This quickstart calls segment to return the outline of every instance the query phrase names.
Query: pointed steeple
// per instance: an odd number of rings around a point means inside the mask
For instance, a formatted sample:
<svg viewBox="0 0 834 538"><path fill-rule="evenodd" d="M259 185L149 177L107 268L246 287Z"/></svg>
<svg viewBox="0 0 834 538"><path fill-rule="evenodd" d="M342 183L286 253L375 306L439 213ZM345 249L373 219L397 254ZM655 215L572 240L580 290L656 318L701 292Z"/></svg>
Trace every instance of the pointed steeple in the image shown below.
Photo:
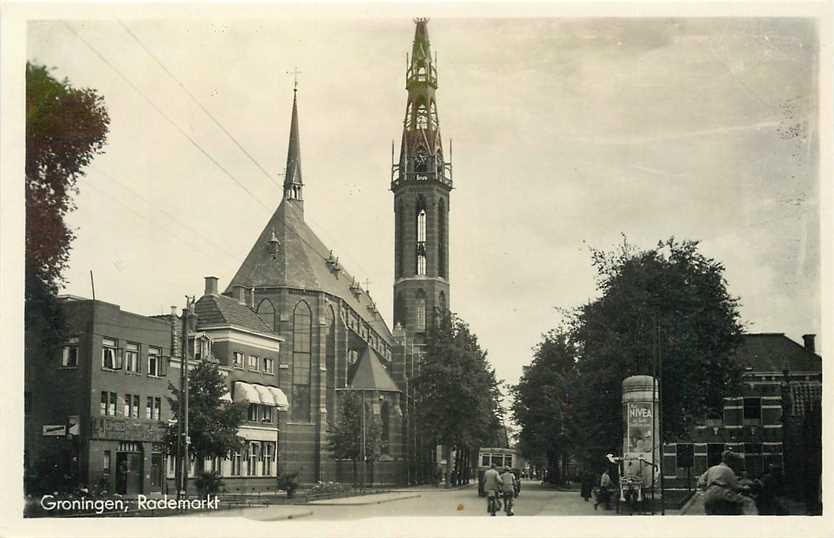
<svg viewBox="0 0 834 538"><path fill-rule="evenodd" d="M299 208L303 210L303 198L302 191L303 185L301 169L300 150L300 142L298 122L297 101L297 86L293 91L293 97L292 114L286 166L286 172L284 180L284 199L291 202Z"/></svg>
<svg viewBox="0 0 834 538"><path fill-rule="evenodd" d="M444 157L435 95L438 87L437 67L432 54L427 27L428 19L419 18L414 20L416 25L411 54L407 61L406 88L408 93L399 160L392 168L392 190L396 190L401 185L412 182L437 182L449 189L452 189L451 162Z"/></svg>

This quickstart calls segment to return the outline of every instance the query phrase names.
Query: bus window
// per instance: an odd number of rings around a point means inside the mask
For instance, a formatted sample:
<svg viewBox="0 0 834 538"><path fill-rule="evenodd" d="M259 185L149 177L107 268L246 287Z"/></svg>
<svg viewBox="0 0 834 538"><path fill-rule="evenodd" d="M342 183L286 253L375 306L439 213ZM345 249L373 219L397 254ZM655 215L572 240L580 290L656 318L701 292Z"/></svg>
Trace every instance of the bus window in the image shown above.
<svg viewBox="0 0 834 538"><path fill-rule="evenodd" d="M504 466L512 468L512 456L505 456L504 459Z"/></svg>
<svg viewBox="0 0 834 538"><path fill-rule="evenodd" d="M482 466L487 467L490 465L490 455L488 454L483 454L482 457L482 463L481 461Z"/></svg>

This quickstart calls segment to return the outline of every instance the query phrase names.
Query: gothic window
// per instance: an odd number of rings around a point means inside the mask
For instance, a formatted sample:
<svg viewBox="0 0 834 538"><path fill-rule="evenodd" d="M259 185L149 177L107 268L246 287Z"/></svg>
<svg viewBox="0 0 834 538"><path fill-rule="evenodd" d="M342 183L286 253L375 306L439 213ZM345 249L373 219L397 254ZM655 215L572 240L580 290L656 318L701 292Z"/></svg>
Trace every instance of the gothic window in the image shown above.
<svg viewBox="0 0 834 538"><path fill-rule="evenodd" d="M445 316L447 308L446 305L446 299L445 294L442 290L439 294L439 306L440 314L441 316Z"/></svg>
<svg viewBox="0 0 834 538"><path fill-rule="evenodd" d="M439 276L445 278L446 276L446 222L447 216L444 202L441 198L438 205L438 272Z"/></svg>
<svg viewBox="0 0 834 538"><path fill-rule="evenodd" d="M381 407L381 413L382 431L381 435L382 447L382 451L386 454L390 452L390 406L388 401L383 401Z"/></svg>
<svg viewBox="0 0 834 538"><path fill-rule="evenodd" d="M324 347L323 354L325 358L326 374L326 386L329 390L335 387L335 381L336 367L335 362L336 332L335 313L332 306L325 307L325 319L326 333L322 339ZM327 398L328 419L333 421L334 417L331 399Z"/></svg>
<svg viewBox="0 0 834 538"><path fill-rule="evenodd" d="M270 326L274 330L276 329L276 325L275 310L274 306L270 300L265 298L259 304L256 311L260 318Z"/></svg>
<svg viewBox="0 0 834 538"><path fill-rule="evenodd" d="M426 299L423 291L419 290L417 293L417 297L415 303L416 317L415 330L418 332L422 332L426 330Z"/></svg>
<svg viewBox="0 0 834 538"><path fill-rule="evenodd" d="M397 261L396 273L396 277L400 278L403 273L404 260L403 243L403 237L405 221L405 213L402 200L400 199L396 213L398 221L396 225L396 233L395 244Z"/></svg>
<svg viewBox="0 0 834 538"><path fill-rule="evenodd" d="M291 419L295 421L310 422L310 412L311 360L311 346L312 318L310 308L304 301L300 301L295 308L293 318L293 345Z"/></svg>
<svg viewBox="0 0 834 538"><path fill-rule="evenodd" d="M426 267L427 263L426 256L426 220L427 216L425 200L422 197L418 199L417 206L416 223L417 233L416 256L416 275L426 275Z"/></svg>

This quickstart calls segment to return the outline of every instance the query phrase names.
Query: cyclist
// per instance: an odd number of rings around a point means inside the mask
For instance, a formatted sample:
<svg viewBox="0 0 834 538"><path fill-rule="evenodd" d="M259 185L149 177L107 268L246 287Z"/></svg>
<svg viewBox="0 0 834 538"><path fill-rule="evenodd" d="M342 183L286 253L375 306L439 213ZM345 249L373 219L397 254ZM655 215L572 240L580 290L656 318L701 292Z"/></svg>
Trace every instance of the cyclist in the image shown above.
<svg viewBox="0 0 834 538"><path fill-rule="evenodd" d="M498 493L502 488L503 482L498 472L495 468L494 462L485 473L483 478L484 490L486 492L487 496L488 511L491 516L495 516L496 511L500 509L500 502L498 498Z"/></svg>
<svg viewBox="0 0 834 538"><path fill-rule="evenodd" d="M502 490L505 509L507 516L511 516L514 515L513 510L513 499L515 495L516 484L517 480L514 474L509 467L506 467L500 477L502 481Z"/></svg>

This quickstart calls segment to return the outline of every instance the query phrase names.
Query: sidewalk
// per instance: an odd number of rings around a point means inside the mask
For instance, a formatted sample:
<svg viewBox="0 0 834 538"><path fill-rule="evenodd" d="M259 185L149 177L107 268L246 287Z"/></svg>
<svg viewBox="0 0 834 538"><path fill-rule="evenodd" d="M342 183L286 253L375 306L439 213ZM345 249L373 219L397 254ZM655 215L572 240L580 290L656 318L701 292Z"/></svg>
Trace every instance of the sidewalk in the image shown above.
<svg viewBox="0 0 834 538"><path fill-rule="evenodd" d="M430 491L434 492L449 491L456 491L473 487L477 488L477 481L476 481L469 484L460 486L452 486L448 487L427 485L425 484L421 485L397 488L389 490L391 492L402 493L406 493L422 491Z"/></svg>
<svg viewBox="0 0 834 538"><path fill-rule="evenodd" d="M190 517L241 517L258 521L276 521L298 519L312 515L313 511L303 505L269 505L269 506L246 508L242 507L236 508L230 508L207 512L200 512L184 514Z"/></svg>
<svg viewBox="0 0 834 538"><path fill-rule="evenodd" d="M320 505L343 506L347 505L354 506L380 504L408 499L418 498L422 495L411 492L405 492L396 491L388 493L371 494L365 495L330 499L307 502L308 505Z"/></svg>

